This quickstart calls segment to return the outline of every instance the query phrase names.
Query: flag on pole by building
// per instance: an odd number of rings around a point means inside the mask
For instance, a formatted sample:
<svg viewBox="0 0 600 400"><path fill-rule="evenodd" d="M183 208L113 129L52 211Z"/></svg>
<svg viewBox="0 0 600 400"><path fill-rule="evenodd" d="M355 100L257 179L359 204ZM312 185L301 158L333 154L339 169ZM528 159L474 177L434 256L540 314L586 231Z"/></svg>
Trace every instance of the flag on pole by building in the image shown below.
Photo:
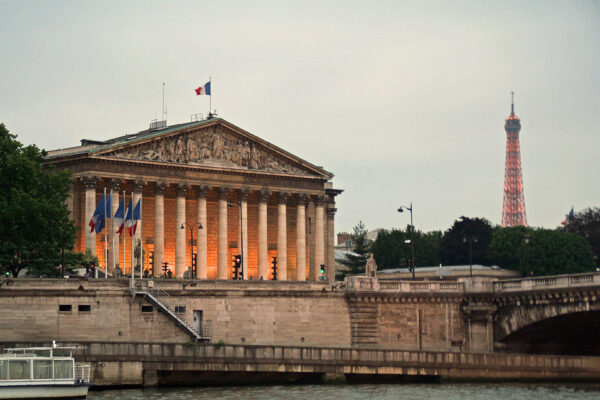
<svg viewBox="0 0 600 400"><path fill-rule="evenodd" d="M121 234L122 233L124 228L127 228L131 218L132 204L132 200L130 197L130 201L125 211L125 214L123 222L120 227L117 233Z"/></svg>
<svg viewBox="0 0 600 400"><path fill-rule="evenodd" d="M210 81L201 86L199 86L195 91L197 95L206 95L210 96L211 94L211 83Z"/></svg>
<svg viewBox="0 0 600 400"><path fill-rule="evenodd" d="M569 220L571 220L574 216L574 207L572 207L571 211L569 213L566 217L564 221L560 223L564 226L566 226Z"/></svg>
<svg viewBox="0 0 600 400"><path fill-rule="evenodd" d="M125 226L128 229L130 236L134 235L137 229L137 221L141 219L140 208L140 201L139 199L133 211L133 215L132 215L128 212L126 219Z"/></svg>
<svg viewBox="0 0 600 400"><path fill-rule="evenodd" d="M115 227L117 228L116 233L121 234L123 230L124 226L124 221L125 221L124 217L125 213L125 198L122 198L119 204L119 206L113 218Z"/></svg>
<svg viewBox="0 0 600 400"><path fill-rule="evenodd" d="M105 226L105 209L109 216L111 212L110 205L110 194L106 199L103 193L100 199L94 212L90 220L89 225L91 229L90 232L94 232L99 233Z"/></svg>

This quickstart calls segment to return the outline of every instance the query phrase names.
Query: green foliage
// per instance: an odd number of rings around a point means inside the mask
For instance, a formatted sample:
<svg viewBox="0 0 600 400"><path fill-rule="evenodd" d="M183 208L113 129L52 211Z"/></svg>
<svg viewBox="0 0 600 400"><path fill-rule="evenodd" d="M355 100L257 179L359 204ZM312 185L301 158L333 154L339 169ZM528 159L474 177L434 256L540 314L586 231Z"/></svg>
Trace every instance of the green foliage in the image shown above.
<svg viewBox="0 0 600 400"><path fill-rule="evenodd" d="M491 261L501 267L519 272L523 275L550 275L586 272L595 270L591 248L585 239L577 235L563 232L559 230L537 229L522 227L498 227L494 229L489 253ZM529 244L525 239L527 234L529 238Z"/></svg>
<svg viewBox="0 0 600 400"><path fill-rule="evenodd" d="M396 268L400 267L405 268L410 267L412 263L412 257L410 244L405 243L406 240L414 240L415 254L415 266L431 266L439 264L439 248L442 236L441 231L434 231L425 233L420 231L413 231L410 225L404 230L391 229L391 231L385 230L381 230L376 239L371 246L371 250L374 256L379 269Z"/></svg>
<svg viewBox="0 0 600 400"><path fill-rule="evenodd" d="M75 238L75 229L65 205L71 186L69 171L58 172L43 170L42 164L46 153L33 145L24 146L5 128L4 124L0 124L0 271L9 271L16 277L20 270L27 267L29 274L41 276L56 276L60 271L56 268L62 260L62 251L72 249Z"/></svg>
<svg viewBox="0 0 600 400"><path fill-rule="evenodd" d="M596 265L600 265L600 208L588 208L580 212L575 213L573 217L567 219L566 227L560 228L566 232L577 234L587 240L591 247L594 254L594 258Z"/></svg>
<svg viewBox="0 0 600 400"><path fill-rule="evenodd" d="M354 245L352 252L355 254L347 253L345 260L338 260L339 262L348 267L346 272L340 275L342 277L349 274L357 274L364 273L364 269L370 250L370 244L367 238L367 231L363 222L361 220L353 229L352 241Z"/></svg>
<svg viewBox="0 0 600 400"><path fill-rule="evenodd" d="M492 227L490 222L484 218L470 218L462 216L454 222L451 228L444 233L440 247L440 256L441 262L445 265L469 265L469 243L473 237L471 248L472 260L473 264L487 265L491 265L488 256L488 251L492 234Z"/></svg>

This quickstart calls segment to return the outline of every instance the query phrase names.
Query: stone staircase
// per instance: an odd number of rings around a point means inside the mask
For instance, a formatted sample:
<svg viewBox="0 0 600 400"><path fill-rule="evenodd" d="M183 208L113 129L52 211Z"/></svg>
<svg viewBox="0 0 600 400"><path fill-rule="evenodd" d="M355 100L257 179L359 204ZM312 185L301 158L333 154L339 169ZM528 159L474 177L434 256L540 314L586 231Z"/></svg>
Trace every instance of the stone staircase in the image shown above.
<svg viewBox="0 0 600 400"><path fill-rule="evenodd" d="M377 304L371 303L350 301L350 316L352 339L352 344L355 345L374 344L378 343L378 337Z"/></svg>
<svg viewBox="0 0 600 400"><path fill-rule="evenodd" d="M200 341L210 341L210 327L205 325L201 327L200 332L197 331L185 321L178 316L169 306L169 297L168 293L152 286L151 281L137 281L134 287L131 287L132 296L141 295L146 300L157 307L159 311L165 313L175 324L183 329L195 342ZM208 337L206 334L208 330Z"/></svg>

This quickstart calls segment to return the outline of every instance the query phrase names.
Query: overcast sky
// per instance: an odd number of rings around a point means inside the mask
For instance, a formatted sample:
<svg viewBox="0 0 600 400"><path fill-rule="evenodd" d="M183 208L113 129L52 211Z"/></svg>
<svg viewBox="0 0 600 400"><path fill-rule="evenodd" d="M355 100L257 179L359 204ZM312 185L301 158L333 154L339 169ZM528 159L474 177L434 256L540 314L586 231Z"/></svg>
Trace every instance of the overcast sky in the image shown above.
<svg viewBox="0 0 600 400"><path fill-rule="evenodd" d="M47 150L78 145L81 138L105 139L146 129L151 119L161 116L162 82L166 82L166 97L169 124L188 122L191 114L208 111L208 97L195 96L194 89L213 77L213 104L221 117L270 142L335 174L334 187L346 190L337 200L336 231L350 231L361 219L369 229L402 227L410 222L410 215L397 213L398 206L413 203L415 224L420 230L445 230L460 216L485 217L495 224L501 223L506 135L503 124L510 111L510 92L515 90L515 109L522 122L521 149L527 215L530 226L557 227L573 205L576 211L600 204L600 1L322 1L144 1L0 1L0 121L25 144L34 143Z"/></svg>

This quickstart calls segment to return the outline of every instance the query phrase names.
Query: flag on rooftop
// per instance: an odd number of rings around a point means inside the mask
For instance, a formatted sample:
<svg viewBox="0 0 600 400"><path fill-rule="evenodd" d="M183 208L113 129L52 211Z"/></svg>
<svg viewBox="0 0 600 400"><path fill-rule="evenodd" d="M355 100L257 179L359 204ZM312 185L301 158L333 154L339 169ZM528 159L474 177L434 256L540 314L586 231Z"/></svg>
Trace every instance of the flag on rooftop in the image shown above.
<svg viewBox="0 0 600 400"><path fill-rule="evenodd" d="M210 81L201 86L199 86L195 91L197 95L206 95L210 96L211 94L211 83Z"/></svg>
<svg viewBox="0 0 600 400"><path fill-rule="evenodd" d="M560 223L564 226L566 226L569 220L571 220L574 216L574 208L572 207L571 211L569 213L566 217L564 221Z"/></svg>

